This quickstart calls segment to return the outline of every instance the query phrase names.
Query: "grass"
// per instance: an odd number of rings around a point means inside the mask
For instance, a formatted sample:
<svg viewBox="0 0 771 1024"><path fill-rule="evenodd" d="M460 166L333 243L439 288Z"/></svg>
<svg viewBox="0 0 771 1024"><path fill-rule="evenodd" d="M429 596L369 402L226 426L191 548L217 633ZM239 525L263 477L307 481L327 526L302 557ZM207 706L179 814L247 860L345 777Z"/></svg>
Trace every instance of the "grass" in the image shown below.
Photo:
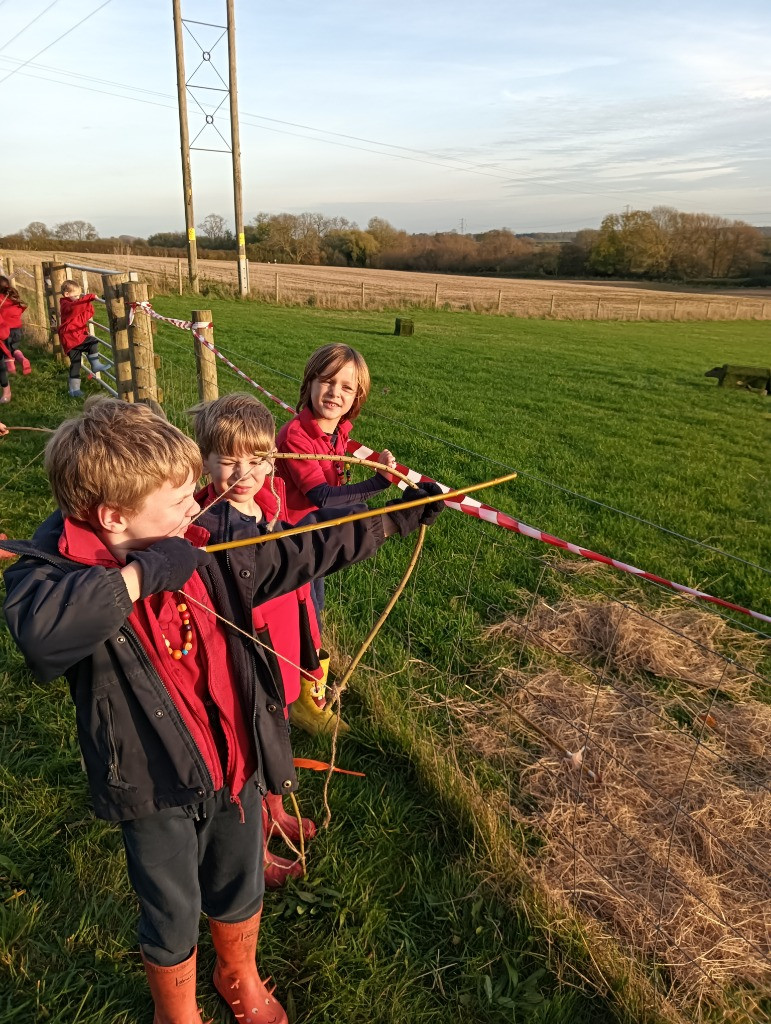
<svg viewBox="0 0 771 1024"><path fill-rule="evenodd" d="M556 595L559 574L545 567L539 544L448 512L430 532L418 572L356 676L344 713L356 727L341 749L341 764L367 772L367 779L334 782L333 827L313 844L310 879L267 901L263 956L295 1021L539 1021L552 1023L655 1020L657 1008L635 993L639 980L613 952L601 953L568 919L541 903L516 863L522 848L537 848L537 839L504 830L498 798L509 782L499 769L463 758L449 720L438 725L417 711L416 697L462 694L492 686L503 655L481 639L481 629L540 595ZM496 476L504 463L529 473L486 500L533 525L677 580L768 611L768 577L750 567L670 536L554 487L561 485L764 565L771 561L767 456L768 404L758 396L716 388L703 371L723 362L764 363L765 325L757 323L638 324L523 321L421 310L413 339L394 338L389 314L347 313L205 299L212 306L217 343L249 374L288 402L295 402L304 361L313 347L342 339L363 351L373 375L372 395L353 434L372 447L389 446L401 460L455 486ZM114 829L90 818L80 774L65 686L38 687L26 673L6 634L0 634L3 800L0 840L0 968L5 976L2 1018L105 1023L150 1019L133 934L134 909ZM327 629L341 651L352 654L403 571L410 544L393 542L371 562L330 581ZM51 508L38 458L43 436L16 434L1 444L0 530L26 536ZM70 409L63 372L39 357L32 377L14 382L14 402L2 412L6 422L54 427ZM195 399L194 362L183 333L161 326L156 340L167 413L179 423ZM642 597L631 578L609 572L575 584ZM312 776L303 786L306 812L320 813L319 780ZM298 736L297 754L324 757L324 744ZM180 300L157 298L158 311L185 316ZM245 386L221 371L222 391ZM208 968L212 952L204 939L202 959ZM660 591L647 587L646 600L657 603Z"/></svg>

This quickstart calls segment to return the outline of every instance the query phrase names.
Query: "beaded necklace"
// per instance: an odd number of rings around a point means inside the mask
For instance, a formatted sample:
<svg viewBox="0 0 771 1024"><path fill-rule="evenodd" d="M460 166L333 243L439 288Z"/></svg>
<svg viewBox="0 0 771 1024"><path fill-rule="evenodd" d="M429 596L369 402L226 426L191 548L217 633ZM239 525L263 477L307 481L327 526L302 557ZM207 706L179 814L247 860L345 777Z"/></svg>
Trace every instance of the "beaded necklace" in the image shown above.
<svg viewBox="0 0 771 1024"><path fill-rule="evenodd" d="M170 642L162 631L161 634L168 652L171 657L175 660L180 660L183 656L187 656L192 649L193 632L187 604L182 601L176 605L182 621L182 645L180 649L173 649Z"/></svg>

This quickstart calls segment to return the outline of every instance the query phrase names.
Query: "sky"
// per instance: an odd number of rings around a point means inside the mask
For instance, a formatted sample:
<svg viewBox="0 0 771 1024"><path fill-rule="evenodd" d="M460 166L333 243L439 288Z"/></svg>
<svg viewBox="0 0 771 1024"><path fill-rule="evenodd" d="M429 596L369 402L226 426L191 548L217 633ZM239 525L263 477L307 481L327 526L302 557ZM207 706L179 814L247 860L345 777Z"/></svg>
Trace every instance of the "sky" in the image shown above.
<svg viewBox="0 0 771 1024"><path fill-rule="evenodd" d="M497 0L282 1L235 0L244 215L310 211L348 218L363 227L375 215L409 231L556 231L598 226L605 214L660 205L771 225L771 3L767 0L650 2ZM78 218L93 223L101 236L184 229L172 0L0 0L0 91L4 112L0 233L12 232L37 219L49 225ZM190 134L197 147L226 149L229 139L227 96L212 89L227 79L227 48L223 30L191 21L225 25L225 0L182 0L188 85L188 103ZM214 211L233 223L232 171L229 152L192 152L193 195L196 223ZM203 117L224 99L212 126Z"/></svg>

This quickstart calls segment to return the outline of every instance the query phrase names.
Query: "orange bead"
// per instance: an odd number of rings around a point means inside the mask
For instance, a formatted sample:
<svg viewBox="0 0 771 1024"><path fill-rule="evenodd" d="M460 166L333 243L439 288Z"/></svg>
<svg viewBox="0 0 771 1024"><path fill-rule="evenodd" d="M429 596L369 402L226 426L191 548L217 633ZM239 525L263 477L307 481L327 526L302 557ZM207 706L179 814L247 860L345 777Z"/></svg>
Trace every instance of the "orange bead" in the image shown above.
<svg viewBox="0 0 771 1024"><path fill-rule="evenodd" d="M181 604L177 605L177 609L179 612L183 612L187 611L187 605L184 603L179 603Z"/></svg>
<svg viewBox="0 0 771 1024"><path fill-rule="evenodd" d="M174 650L171 652L174 659L175 660L180 660L182 657L182 651L180 650Z"/></svg>

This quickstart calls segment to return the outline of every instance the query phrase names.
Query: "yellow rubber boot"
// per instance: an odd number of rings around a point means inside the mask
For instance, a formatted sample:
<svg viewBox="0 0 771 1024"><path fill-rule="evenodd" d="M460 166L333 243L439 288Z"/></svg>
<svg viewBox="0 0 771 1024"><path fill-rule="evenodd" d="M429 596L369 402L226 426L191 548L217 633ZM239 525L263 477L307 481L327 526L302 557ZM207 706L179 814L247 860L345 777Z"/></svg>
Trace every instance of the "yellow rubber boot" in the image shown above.
<svg viewBox="0 0 771 1024"><path fill-rule="evenodd" d="M320 651L319 658L322 673L319 679L308 679L303 676L300 682L300 694L297 700L290 705L290 719L292 723L311 735L334 732L339 715L331 711L327 697L327 685L329 674L329 654L325 651ZM341 718L337 727L339 732L349 732L349 727Z"/></svg>

